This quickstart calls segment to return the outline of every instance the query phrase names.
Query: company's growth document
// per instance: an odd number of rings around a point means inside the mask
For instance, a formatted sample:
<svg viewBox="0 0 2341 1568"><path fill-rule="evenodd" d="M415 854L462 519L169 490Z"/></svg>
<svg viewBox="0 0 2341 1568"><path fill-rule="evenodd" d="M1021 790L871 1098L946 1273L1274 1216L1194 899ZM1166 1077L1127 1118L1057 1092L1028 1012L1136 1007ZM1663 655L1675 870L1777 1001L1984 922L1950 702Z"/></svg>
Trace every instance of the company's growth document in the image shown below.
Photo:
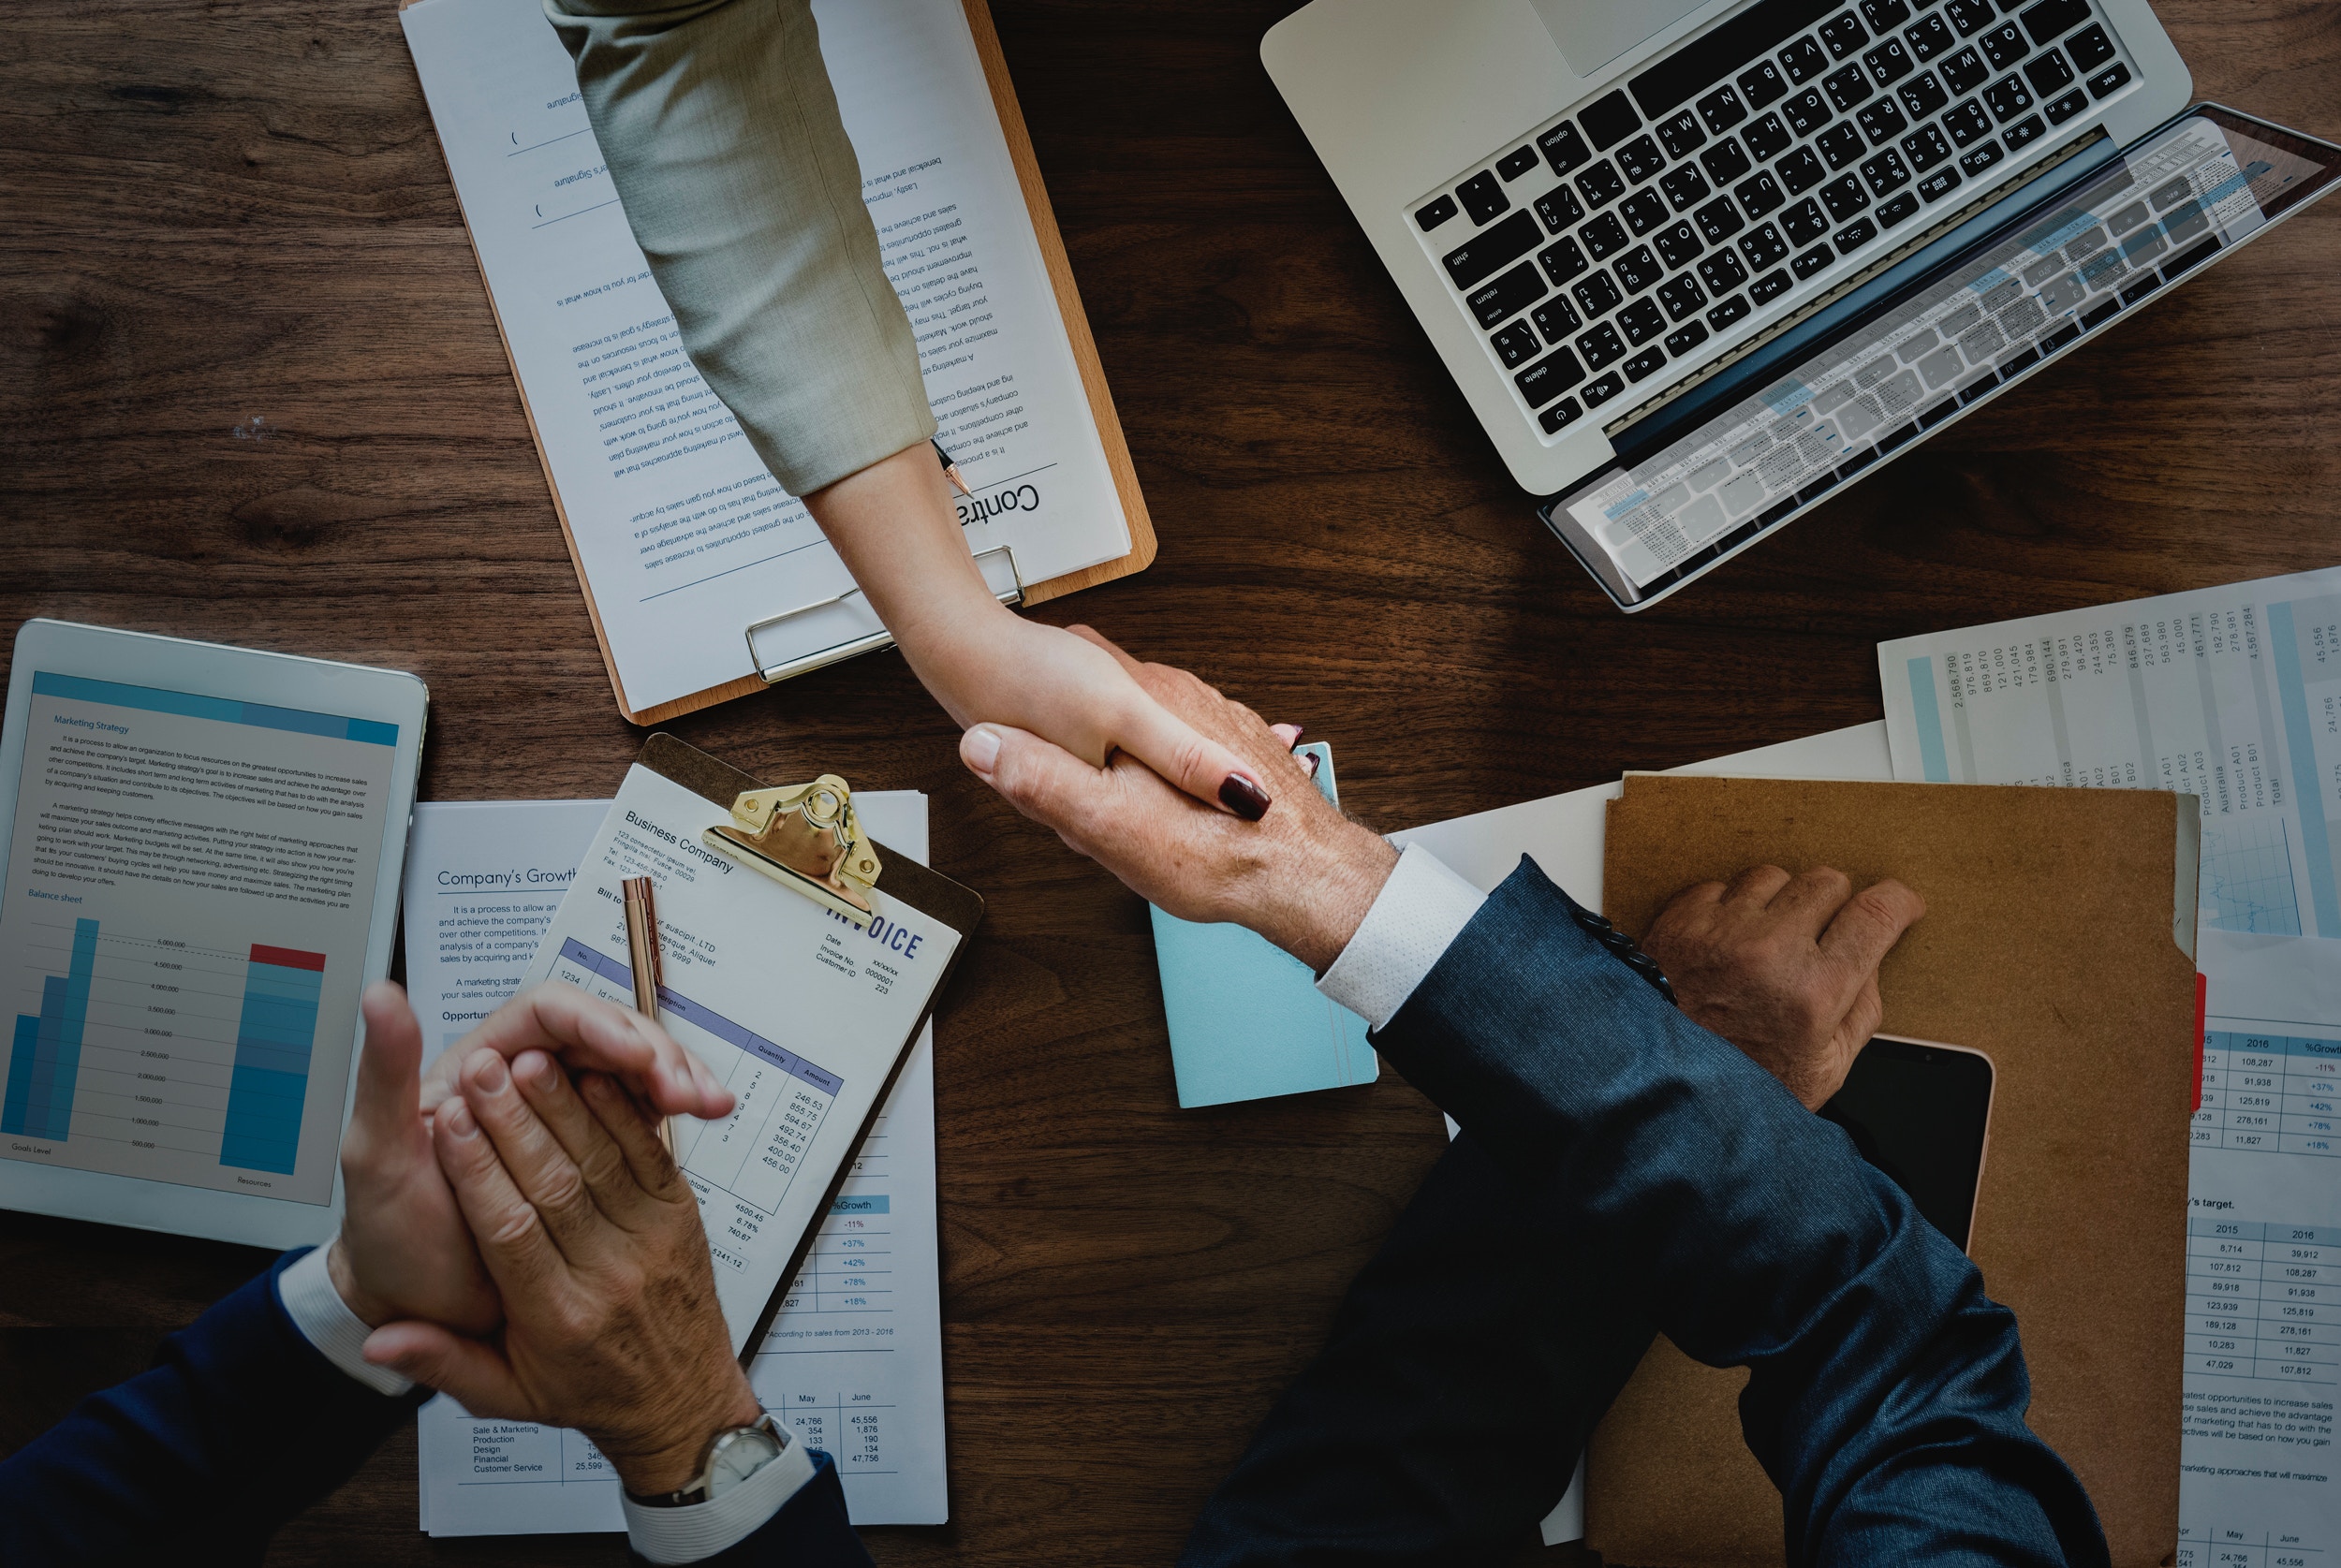
<svg viewBox="0 0 2341 1568"><path fill-rule="evenodd" d="M857 1524L939 1523L948 1517L936 1237L932 1030L912 1049L750 1369L758 1395L804 1442L834 1458ZM433 1047L459 1036L531 976L527 957L510 958L513 943L533 956L560 902L542 889L575 882L611 805L607 801L447 803L420 807L407 875L407 968L412 995ZM420 1413L421 1525L435 1535L623 1530L616 1476L582 1433L474 1416L442 1397ZM707 1134L755 1121L742 1070L773 1077L727 1045L718 1052L671 997L666 1022L744 1095L743 1109L685 1143L686 1165L723 1260L746 1253L731 1225L764 1227L766 1210L735 1196L747 1189L736 1167L701 1148ZM912 791L857 794L863 825L891 850L923 860L927 843L925 798ZM710 989L683 978L675 949L689 925L665 873L657 871L670 993L706 1004ZM609 985L604 966L585 969L589 988L630 1004L622 931L615 928L618 982ZM776 886L772 893L801 903L847 940L865 940ZM648 828L628 827L630 835L678 853ZM710 809L694 798L695 821Z"/></svg>
<svg viewBox="0 0 2341 1568"><path fill-rule="evenodd" d="M0 921L7 1078L0 1093L0 1157L326 1206L330 1205L397 738L396 725L37 671Z"/></svg>
<svg viewBox="0 0 2341 1568"><path fill-rule="evenodd" d="M626 707L640 712L879 628L859 597L783 622L746 644L749 624L844 593L852 581L802 507L770 476L729 413L691 366L617 198L579 96L572 65L537 0L421 0L400 14ZM860 165L886 269L909 313L940 437L977 492L957 504L973 550L1011 546L1016 572L1027 585L1130 553L1129 529L965 16L958 0L836 0L816 6L824 55ZM996 588L1006 563L985 558Z"/></svg>
<svg viewBox="0 0 2341 1568"><path fill-rule="evenodd" d="M1880 644L1878 652L1894 772L1897 779L2010 784L2162 788L2200 796L2203 821L2200 903L2203 926L2233 931L2341 937L2341 567L1980 626Z"/></svg>

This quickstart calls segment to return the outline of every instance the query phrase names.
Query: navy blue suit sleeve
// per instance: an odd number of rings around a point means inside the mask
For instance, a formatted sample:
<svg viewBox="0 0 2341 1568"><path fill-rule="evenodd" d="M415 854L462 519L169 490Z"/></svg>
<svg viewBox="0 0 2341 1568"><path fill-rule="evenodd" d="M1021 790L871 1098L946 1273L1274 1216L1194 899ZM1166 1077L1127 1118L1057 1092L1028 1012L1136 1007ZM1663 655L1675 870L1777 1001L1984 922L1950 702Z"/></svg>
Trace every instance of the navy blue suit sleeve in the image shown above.
<svg viewBox="0 0 2341 1568"><path fill-rule="evenodd" d="M297 1329L278 1298L276 1277L305 1250L291 1253L165 1341L149 1370L84 1399L66 1419L0 1464L0 1563L33 1565L175 1561L197 1542L206 1561L258 1564L272 1535L286 1520L339 1485L429 1396L423 1389L396 1399L376 1394L333 1367Z"/></svg>
<svg viewBox="0 0 2341 1568"><path fill-rule="evenodd" d="M1782 1492L1789 1561L1795 1564L1889 1560L2102 1564L2108 1549L2080 1483L2023 1420L2030 1392L2012 1314L1984 1295L1980 1274L1849 1142L1729 1043L1691 1022L1577 926L1569 899L1524 858L1376 1040L1377 1046L1487 1150L1570 1255L1615 1282L1620 1312L1651 1324L1701 1362L1752 1369L1740 1408L1747 1443Z"/></svg>
<svg viewBox="0 0 2341 1568"><path fill-rule="evenodd" d="M694 1568L872 1568L872 1560L851 1527L840 1479L830 1455L817 1450L812 1455L817 1473L765 1525L724 1552L700 1561ZM648 1561L637 1554L631 1560L640 1565Z"/></svg>

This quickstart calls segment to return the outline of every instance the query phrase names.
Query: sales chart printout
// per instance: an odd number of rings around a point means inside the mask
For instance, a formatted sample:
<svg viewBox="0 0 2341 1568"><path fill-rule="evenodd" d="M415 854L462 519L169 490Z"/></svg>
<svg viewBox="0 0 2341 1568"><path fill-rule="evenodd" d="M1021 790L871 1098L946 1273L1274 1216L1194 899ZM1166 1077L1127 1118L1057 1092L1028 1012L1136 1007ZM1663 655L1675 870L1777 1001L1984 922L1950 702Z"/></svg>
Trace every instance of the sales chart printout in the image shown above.
<svg viewBox="0 0 2341 1568"><path fill-rule="evenodd" d="M2191 1131L2179 1568L2319 1568L2341 1553L2341 1458L2335 1455L2335 1399L2341 1396L2341 963L2325 939L2201 931L2197 954L2207 981L2202 1100Z"/></svg>
<svg viewBox="0 0 2341 1568"><path fill-rule="evenodd" d="M941 1523L948 1517L934 1145L932 1029L914 1047L750 1368L758 1397L803 1442L833 1456L855 1524ZM407 965L413 998L435 1050L437 1016L454 1021L499 1003L521 984L526 968L500 957L507 931L542 933L552 914L527 879L549 880L586 857L610 802L455 803L420 807L407 876ZM425 1406L420 1415L421 1526L434 1535L613 1531L624 1529L615 1473L582 1432L472 1416L444 1396ZM926 857L926 799L916 792L863 792L854 799L864 827L897 854ZM671 980L676 911L662 875L659 898ZM712 1186L695 1170L691 1175L713 1227ZM422 898L466 914L420 915ZM497 975L509 975L502 993L490 998Z"/></svg>
<svg viewBox="0 0 2341 1568"><path fill-rule="evenodd" d="M746 627L849 590L852 580L808 515L768 474L729 413L694 369L622 211L580 98L572 64L536 0L421 0L400 16L543 456L629 710L641 711L880 628L858 596L759 633L752 664ZM1016 573L1030 584L1129 553L1128 526L965 16L957 0L834 0L815 6L825 59L860 166L885 266L909 314L939 437L976 491L956 503L972 550L1011 546ZM994 588L1006 587L1004 558L984 555Z"/></svg>
<svg viewBox="0 0 2341 1568"><path fill-rule="evenodd" d="M6 1076L0 1093L0 1156L320 1206L331 1203L398 725L37 670L0 923Z"/></svg>
<svg viewBox="0 0 2341 1568"><path fill-rule="evenodd" d="M1897 779L2004 784L2161 788L2199 796L2201 809L2201 924L2228 931L2341 937L2341 567L1934 634L1878 645L1893 770Z"/></svg>

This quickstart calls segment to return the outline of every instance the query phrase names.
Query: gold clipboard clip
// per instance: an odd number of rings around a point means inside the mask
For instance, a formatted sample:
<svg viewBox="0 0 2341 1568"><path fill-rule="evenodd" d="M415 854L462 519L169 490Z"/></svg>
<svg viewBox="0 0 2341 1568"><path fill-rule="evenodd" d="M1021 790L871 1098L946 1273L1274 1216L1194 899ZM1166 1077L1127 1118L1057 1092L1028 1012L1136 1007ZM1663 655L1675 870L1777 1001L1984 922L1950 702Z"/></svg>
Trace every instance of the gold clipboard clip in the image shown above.
<svg viewBox="0 0 2341 1568"><path fill-rule="evenodd" d="M869 838L862 833L852 802L850 787L837 775L824 774L809 784L742 792L731 804L731 822L709 827L702 835L708 845L802 893L863 930L874 914L869 895L883 869Z"/></svg>

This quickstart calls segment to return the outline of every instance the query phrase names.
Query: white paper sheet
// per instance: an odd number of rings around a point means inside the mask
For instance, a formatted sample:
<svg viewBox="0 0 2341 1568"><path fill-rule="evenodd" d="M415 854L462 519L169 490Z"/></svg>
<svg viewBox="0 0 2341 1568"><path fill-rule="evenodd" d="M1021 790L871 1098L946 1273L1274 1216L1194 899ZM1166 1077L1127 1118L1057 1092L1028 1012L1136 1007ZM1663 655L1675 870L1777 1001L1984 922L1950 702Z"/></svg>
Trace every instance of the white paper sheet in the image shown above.
<svg viewBox="0 0 2341 1568"><path fill-rule="evenodd" d="M833 1455L856 1524L942 1523L948 1517L934 1143L932 1028L921 1033L750 1371L758 1397L805 1442ZM534 889L567 886L608 811L609 801L439 803L420 807L407 872L407 971L433 1055L517 988L554 908ZM624 1528L615 1475L582 1434L516 1422L476 1420L449 1399L431 1402L420 1414L421 1525L434 1535L618 1531ZM871 833L895 851L923 861L928 851L926 798L907 791L861 793L856 802ZM516 962L505 944L525 942Z"/></svg>
<svg viewBox="0 0 2341 1568"><path fill-rule="evenodd" d="M1895 777L1907 780L2172 789L2201 798L2202 829L2199 923L2221 931L2341 937L2341 567L1990 624L1879 644L1878 653Z"/></svg>
<svg viewBox="0 0 2341 1568"><path fill-rule="evenodd" d="M424 0L400 16L499 319L630 710L648 709L751 673L747 625L847 590L851 579L802 507L769 476L732 418L683 355L672 319L626 223L580 100L572 65L536 0ZM965 19L957 0L828 0L816 6L825 58L861 168L886 268L910 314L940 437L977 491L958 505L972 550L1009 545L1027 584L1128 553L1128 529ZM759 636L755 663L769 666L879 628L859 597Z"/></svg>

